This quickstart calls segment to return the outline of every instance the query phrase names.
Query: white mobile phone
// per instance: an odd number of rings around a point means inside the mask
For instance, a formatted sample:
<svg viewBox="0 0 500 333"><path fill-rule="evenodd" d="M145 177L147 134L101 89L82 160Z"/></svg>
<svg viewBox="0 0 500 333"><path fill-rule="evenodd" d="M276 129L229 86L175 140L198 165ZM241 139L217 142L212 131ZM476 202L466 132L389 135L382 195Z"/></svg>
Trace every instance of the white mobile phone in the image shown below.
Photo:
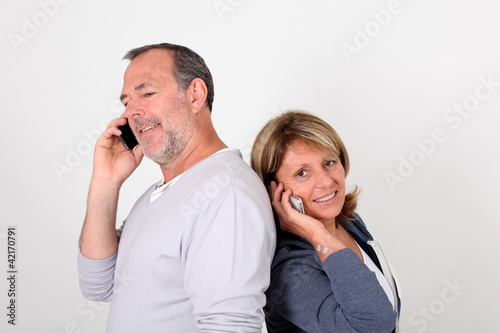
<svg viewBox="0 0 500 333"><path fill-rule="evenodd" d="M301 198L297 196L292 194L289 198L290 205L296 210L303 214L304 214L304 209L303 204Z"/></svg>

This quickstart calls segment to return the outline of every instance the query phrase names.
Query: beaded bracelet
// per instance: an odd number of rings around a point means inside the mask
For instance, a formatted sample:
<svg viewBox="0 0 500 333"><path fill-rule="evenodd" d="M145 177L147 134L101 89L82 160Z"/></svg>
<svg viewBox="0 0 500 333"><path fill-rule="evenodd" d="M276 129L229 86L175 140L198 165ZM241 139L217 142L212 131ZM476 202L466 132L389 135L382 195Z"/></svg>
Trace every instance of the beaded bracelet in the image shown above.
<svg viewBox="0 0 500 333"><path fill-rule="evenodd" d="M337 244L341 242L340 240L336 242L329 247L324 248L322 251L323 254L326 254L329 250L330 249Z"/></svg>
<svg viewBox="0 0 500 333"><path fill-rule="evenodd" d="M330 240L334 238L335 237L330 237L332 238L329 238L317 246L316 251L319 252L321 251L321 248L323 244Z"/></svg>

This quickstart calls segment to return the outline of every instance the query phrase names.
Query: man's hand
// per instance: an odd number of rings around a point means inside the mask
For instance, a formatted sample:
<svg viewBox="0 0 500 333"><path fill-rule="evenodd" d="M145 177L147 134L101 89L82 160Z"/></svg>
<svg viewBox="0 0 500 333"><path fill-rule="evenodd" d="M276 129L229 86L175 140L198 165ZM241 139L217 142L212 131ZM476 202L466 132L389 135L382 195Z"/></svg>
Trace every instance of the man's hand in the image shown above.
<svg viewBox="0 0 500 333"><path fill-rule="evenodd" d="M121 133L118 127L127 123L127 118L118 118L113 120L108 124L107 128L102 134L97 141L95 149L92 178L100 183L107 182L111 182L116 185L120 186L129 177L142 161L143 155L142 147L139 145L133 150L127 150L120 141L118 137Z"/></svg>
<svg viewBox="0 0 500 333"><path fill-rule="evenodd" d="M115 229L117 206L120 188L123 183L141 163L143 156L142 148L138 146L133 150L127 150L123 145L118 137L121 133L117 126L123 125L127 122L127 118L118 118L113 120L108 124L107 128L99 138L96 144L94 158L93 172L89 190L86 215L80 238L80 249L84 256L91 259L104 259L109 257L117 251L118 241Z"/></svg>

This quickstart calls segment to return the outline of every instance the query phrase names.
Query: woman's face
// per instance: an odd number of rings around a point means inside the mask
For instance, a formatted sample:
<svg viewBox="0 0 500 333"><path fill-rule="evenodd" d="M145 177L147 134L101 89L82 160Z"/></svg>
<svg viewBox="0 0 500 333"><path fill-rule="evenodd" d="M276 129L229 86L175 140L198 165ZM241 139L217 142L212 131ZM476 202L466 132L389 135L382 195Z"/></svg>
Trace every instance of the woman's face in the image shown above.
<svg viewBox="0 0 500 333"><path fill-rule="evenodd" d="M285 190L290 188L294 194L300 197L303 201L305 213L310 216L315 218L324 223L329 222L333 222L335 217L339 215L343 206L345 199L345 176L344 169L339 159L333 160L325 160L321 155L314 151L304 142L300 140L294 140L290 145L285 152L282 163L276 174L276 180L284 184Z"/></svg>

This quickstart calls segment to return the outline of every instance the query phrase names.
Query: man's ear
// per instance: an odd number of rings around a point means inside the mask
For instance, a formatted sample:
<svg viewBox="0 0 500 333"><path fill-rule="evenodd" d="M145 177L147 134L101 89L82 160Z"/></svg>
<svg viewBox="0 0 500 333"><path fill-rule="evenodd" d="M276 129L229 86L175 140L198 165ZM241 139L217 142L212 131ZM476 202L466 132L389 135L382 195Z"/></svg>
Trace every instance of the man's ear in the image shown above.
<svg viewBox="0 0 500 333"><path fill-rule="evenodd" d="M207 93L207 89L206 85L203 80L199 78L194 78L191 82L189 86L186 91L186 101L190 104L192 109L195 114L207 107L206 104Z"/></svg>

